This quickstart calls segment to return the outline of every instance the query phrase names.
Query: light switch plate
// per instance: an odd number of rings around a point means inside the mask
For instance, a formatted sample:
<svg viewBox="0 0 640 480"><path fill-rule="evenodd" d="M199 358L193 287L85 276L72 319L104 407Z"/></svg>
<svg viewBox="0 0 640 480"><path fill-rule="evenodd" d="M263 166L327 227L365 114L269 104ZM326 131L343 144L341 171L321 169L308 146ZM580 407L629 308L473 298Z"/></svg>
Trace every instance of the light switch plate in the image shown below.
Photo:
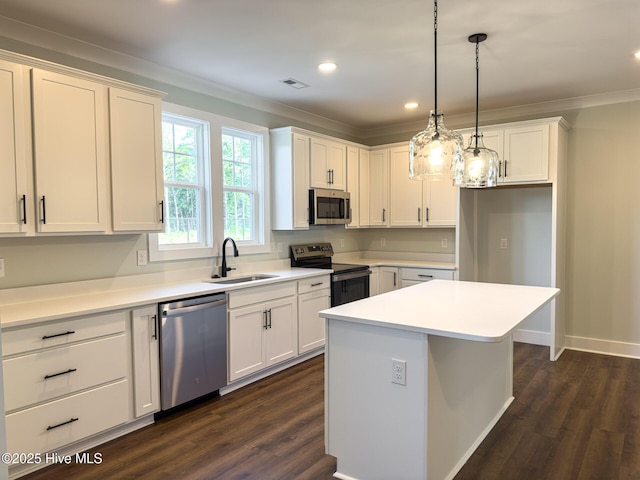
<svg viewBox="0 0 640 480"><path fill-rule="evenodd" d="M5 277L5 270L4 259L0 258L0 278Z"/></svg>

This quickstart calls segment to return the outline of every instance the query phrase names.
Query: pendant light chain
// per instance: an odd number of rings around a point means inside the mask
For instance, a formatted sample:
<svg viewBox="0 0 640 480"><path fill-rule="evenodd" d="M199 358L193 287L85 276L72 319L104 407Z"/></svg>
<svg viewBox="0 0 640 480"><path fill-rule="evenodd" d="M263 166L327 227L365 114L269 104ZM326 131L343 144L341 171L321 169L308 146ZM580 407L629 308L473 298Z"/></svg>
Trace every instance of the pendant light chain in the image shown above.
<svg viewBox="0 0 640 480"><path fill-rule="evenodd" d="M476 57L476 110L475 121L476 125L475 132L476 133L475 140L475 149L478 150L478 133L479 111L479 38L480 37L476 36L476 47L475 51Z"/></svg>
<svg viewBox="0 0 640 480"><path fill-rule="evenodd" d="M434 0L434 98L435 128L435 136L437 139L438 133L438 117L437 94L437 15L438 13L437 0Z"/></svg>

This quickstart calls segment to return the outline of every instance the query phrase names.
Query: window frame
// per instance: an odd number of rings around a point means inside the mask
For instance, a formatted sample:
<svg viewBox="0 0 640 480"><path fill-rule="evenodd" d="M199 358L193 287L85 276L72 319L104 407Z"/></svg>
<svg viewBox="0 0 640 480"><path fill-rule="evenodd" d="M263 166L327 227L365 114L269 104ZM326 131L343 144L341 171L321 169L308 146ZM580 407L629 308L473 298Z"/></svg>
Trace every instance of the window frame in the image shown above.
<svg viewBox="0 0 640 480"><path fill-rule="evenodd" d="M158 233L148 234L149 259L153 262L159 261L219 257L222 253L221 248L224 237L224 204L222 145L222 133L224 128L259 135L257 168L255 216L260 224L256 231L256 241L236 241L241 255L265 253L271 252L270 235L270 205L269 132L268 128L204 111L167 102L162 102L162 112L208 123L209 142L204 141L204 149L208 152L209 163L205 155L204 166L206 178L209 183L203 206L206 211L208 226L204 227L209 243L201 247L169 248L161 249L158 243Z"/></svg>

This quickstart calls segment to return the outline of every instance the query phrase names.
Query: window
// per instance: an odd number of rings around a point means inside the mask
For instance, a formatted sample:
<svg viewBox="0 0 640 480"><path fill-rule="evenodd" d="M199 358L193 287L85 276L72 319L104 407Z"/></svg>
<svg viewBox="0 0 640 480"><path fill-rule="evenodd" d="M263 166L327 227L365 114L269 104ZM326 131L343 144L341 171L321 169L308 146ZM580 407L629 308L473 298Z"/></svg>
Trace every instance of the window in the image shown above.
<svg viewBox="0 0 640 480"><path fill-rule="evenodd" d="M207 192L205 179L204 156L204 141L205 123L166 113L163 115L162 130L163 160L165 187L165 232L158 236L159 248L184 248L188 246L203 247L207 242L205 196Z"/></svg>
<svg viewBox="0 0 640 480"><path fill-rule="evenodd" d="M259 136L253 133L223 128L222 133L222 148L224 203L224 237L231 236L237 241L255 243L259 228L259 221L260 217L257 210L259 191L257 179L258 175L258 157L260 151L258 147Z"/></svg>
<svg viewBox="0 0 640 480"><path fill-rule="evenodd" d="M165 188L165 233L149 234L149 254L152 261L220 256L222 240L229 235L235 240L241 254L264 253L270 250L269 236L268 143L268 129L194 109L163 102L162 140Z"/></svg>

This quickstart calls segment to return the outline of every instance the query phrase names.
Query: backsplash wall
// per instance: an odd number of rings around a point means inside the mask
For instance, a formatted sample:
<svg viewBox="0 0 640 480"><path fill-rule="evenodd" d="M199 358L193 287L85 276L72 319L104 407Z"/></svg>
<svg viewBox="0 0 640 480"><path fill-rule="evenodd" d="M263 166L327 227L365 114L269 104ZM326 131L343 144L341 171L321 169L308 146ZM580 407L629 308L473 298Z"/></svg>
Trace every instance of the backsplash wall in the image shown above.
<svg viewBox="0 0 640 480"><path fill-rule="evenodd" d="M72 236L17 238L0 238L0 258L4 259L6 276L0 279L0 289L143 274L194 268L213 267L220 264L220 257L201 259L158 262L151 262L145 266L137 266L137 250L147 250L147 235L105 235L101 236ZM229 260L230 265L288 258L290 244L318 242L331 242L336 253L375 250L391 252L444 253L455 253L455 234L453 229L346 229L340 226L316 226L307 231L273 231L271 237L272 253L252 255L244 255L239 247L240 256ZM447 249L441 248L441 238L447 238ZM380 246L380 238L385 238L385 247Z"/></svg>

